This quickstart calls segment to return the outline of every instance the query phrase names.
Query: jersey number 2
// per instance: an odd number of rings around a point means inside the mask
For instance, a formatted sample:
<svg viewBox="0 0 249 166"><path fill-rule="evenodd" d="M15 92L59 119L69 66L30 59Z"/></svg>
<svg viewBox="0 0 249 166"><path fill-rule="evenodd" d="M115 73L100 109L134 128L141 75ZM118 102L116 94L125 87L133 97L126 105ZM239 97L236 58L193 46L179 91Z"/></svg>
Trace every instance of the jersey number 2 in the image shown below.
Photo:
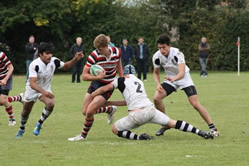
<svg viewBox="0 0 249 166"><path fill-rule="evenodd" d="M136 92L138 93L142 93L143 91L141 89L141 84L138 82L134 82L135 86L136 84L137 86Z"/></svg>

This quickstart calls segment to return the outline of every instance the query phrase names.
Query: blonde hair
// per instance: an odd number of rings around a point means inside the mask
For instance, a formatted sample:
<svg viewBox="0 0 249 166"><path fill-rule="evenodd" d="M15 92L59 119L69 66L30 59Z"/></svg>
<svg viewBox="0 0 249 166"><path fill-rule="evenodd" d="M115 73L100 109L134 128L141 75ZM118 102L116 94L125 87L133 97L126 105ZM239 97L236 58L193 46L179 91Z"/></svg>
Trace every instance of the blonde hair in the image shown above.
<svg viewBox="0 0 249 166"><path fill-rule="evenodd" d="M93 44L96 49L102 48L106 46L108 46L108 41L105 35L103 34L101 34L97 36L94 41Z"/></svg>

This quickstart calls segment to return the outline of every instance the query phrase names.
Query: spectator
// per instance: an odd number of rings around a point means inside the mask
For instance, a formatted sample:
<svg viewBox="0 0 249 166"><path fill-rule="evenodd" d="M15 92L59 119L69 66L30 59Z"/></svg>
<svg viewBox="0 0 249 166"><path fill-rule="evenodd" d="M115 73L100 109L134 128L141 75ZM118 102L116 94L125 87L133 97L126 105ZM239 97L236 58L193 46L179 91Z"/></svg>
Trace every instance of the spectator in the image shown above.
<svg viewBox="0 0 249 166"><path fill-rule="evenodd" d="M108 46L115 47L114 43L111 42L111 40L110 36L106 36L106 37L108 41Z"/></svg>
<svg viewBox="0 0 249 166"><path fill-rule="evenodd" d="M208 61L208 56L210 48L209 44L206 41L206 37L202 37L201 39L201 43L199 45L199 59L201 67L201 69L200 76L203 77L203 76L206 77L208 76L208 72L207 72L206 68Z"/></svg>
<svg viewBox="0 0 249 166"><path fill-rule="evenodd" d="M120 47L122 53L121 57L122 61L122 65L124 69L124 65L125 66L129 64L132 64L132 60L134 52L134 51L131 45L128 44L128 40L127 39L123 39L122 43L124 44Z"/></svg>
<svg viewBox="0 0 249 166"><path fill-rule="evenodd" d="M138 73L138 77L141 81L141 72L143 72L143 77L144 81L147 81L147 65L148 59L150 55L149 50L147 46L144 42L144 38L142 37L140 37L138 41L138 43L135 49L135 57L137 61L137 69Z"/></svg>
<svg viewBox="0 0 249 166"><path fill-rule="evenodd" d="M84 55L84 50L85 50L84 46L82 44L82 39L81 37L77 37L76 39L76 43L71 46L69 56L70 56L70 60L74 58L75 54L80 53L78 52L82 52ZM81 71L83 67L83 59L81 59L77 62L76 62L72 68L72 83L76 82L75 81L75 77L77 73L77 83L80 83L80 79Z"/></svg>
<svg viewBox="0 0 249 166"><path fill-rule="evenodd" d="M34 55L38 47L38 45L39 44L35 43L35 38L32 34L29 38L29 42L25 45L26 57L26 81L28 80L29 76L29 68L30 64L33 60L34 59Z"/></svg>

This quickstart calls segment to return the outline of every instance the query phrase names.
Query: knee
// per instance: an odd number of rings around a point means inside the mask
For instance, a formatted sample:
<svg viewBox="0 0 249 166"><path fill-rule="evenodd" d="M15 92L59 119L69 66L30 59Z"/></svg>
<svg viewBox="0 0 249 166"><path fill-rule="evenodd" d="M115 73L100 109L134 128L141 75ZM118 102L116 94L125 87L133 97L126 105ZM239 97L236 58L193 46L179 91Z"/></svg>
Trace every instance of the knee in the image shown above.
<svg viewBox="0 0 249 166"><path fill-rule="evenodd" d="M157 104L162 102L162 99L158 98L160 97L154 96L153 99L154 103Z"/></svg>
<svg viewBox="0 0 249 166"><path fill-rule="evenodd" d="M118 131L113 123L112 128L112 130L113 134L118 135Z"/></svg>
<svg viewBox="0 0 249 166"><path fill-rule="evenodd" d="M49 101L46 105L46 108L50 110L53 109L55 104L53 100Z"/></svg>

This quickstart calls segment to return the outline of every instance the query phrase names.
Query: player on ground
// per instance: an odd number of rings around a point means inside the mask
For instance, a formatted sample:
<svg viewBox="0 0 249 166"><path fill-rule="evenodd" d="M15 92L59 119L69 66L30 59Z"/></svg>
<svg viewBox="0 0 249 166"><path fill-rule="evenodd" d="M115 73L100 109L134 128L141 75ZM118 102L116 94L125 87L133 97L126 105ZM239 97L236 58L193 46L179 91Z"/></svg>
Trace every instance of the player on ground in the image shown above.
<svg viewBox="0 0 249 166"><path fill-rule="evenodd" d="M168 36L163 34L158 37L157 41L157 45L159 50L154 54L152 59L154 67L153 75L156 82L157 88L154 97L154 102L157 109L164 113L165 113L165 109L164 105L162 101L164 98L168 96L179 88L183 90L186 94L190 103L199 113L204 120L205 120L214 136L218 136L219 133L211 119L205 107L200 104L197 97L197 92L193 82L190 75L188 66L185 63L184 54L176 48L170 46L170 40ZM160 85L160 65L164 70L166 74L165 80ZM167 126L163 126L160 130L156 132L157 137L163 134L168 128Z"/></svg>
<svg viewBox="0 0 249 166"><path fill-rule="evenodd" d="M156 109L153 104L149 99L146 94L143 82L135 76L135 68L131 65L127 65L124 70L125 77L120 77L115 79L112 83L102 87L93 92L92 95L94 97L102 94L115 88L118 88L123 95L125 101L110 101L107 103L115 105L120 106L128 105L128 116L125 117L117 121L112 127L112 132L120 137L133 140L150 140L154 138L145 133L138 135L129 130L138 127L147 123L153 123L163 125L167 125L171 128L174 128L186 132L191 132L200 136L206 139L212 138L211 134L200 130L185 122L186 121L174 120L170 119L169 117Z"/></svg>
<svg viewBox="0 0 249 166"><path fill-rule="evenodd" d="M45 107L40 118L36 124L32 134L38 136L43 123L49 116L52 112L54 107L54 96L51 90L51 84L55 69L69 70L72 66L84 56L82 52L77 53L73 59L65 63L61 61L57 58L52 56L53 46L49 43L43 43L38 47L39 57L31 63L29 69L29 79L26 85L26 90L24 94L23 105L23 110L21 114L20 128L17 133L16 138L22 137L25 131L25 125L27 121L32 110L32 108L37 99L38 99L45 104Z"/></svg>
<svg viewBox="0 0 249 166"><path fill-rule="evenodd" d="M122 78L123 74L122 64L120 59L121 55L121 50L116 47L108 47L108 41L105 35L101 34L95 38L93 45L96 49L89 55L88 60L83 69L82 77L84 81L92 81L84 98L82 111L85 116L85 120L83 128L81 134L76 136L77 137L68 138L69 141L74 141L85 140L90 129L94 121L94 114L103 113L108 113L108 117L109 125L113 119L113 115L117 108L114 106L103 107L106 102L111 96L113 92L113 89L104 93L101 95L94 97L91 95L94 91L100 87L108 84L112 82L116 76L117 71ZM105 69L100 74L96 76L90 75L90 67L95 64L102 66Z"/></svg>
<svg viewBox="0 0 249 166"><path fill-rule="evenodd" d="M8 97L9 92L12 88L12 75L14 68L11 62L8 58L5 53L0 51L0 105L2 105L6 108L5 109L9 116L9 126L14 126L16 123L14 116L12 105L9 103L12 101L8 100L12 97ZM17 100L21 100L20 96L17 96Z"/></svg>

